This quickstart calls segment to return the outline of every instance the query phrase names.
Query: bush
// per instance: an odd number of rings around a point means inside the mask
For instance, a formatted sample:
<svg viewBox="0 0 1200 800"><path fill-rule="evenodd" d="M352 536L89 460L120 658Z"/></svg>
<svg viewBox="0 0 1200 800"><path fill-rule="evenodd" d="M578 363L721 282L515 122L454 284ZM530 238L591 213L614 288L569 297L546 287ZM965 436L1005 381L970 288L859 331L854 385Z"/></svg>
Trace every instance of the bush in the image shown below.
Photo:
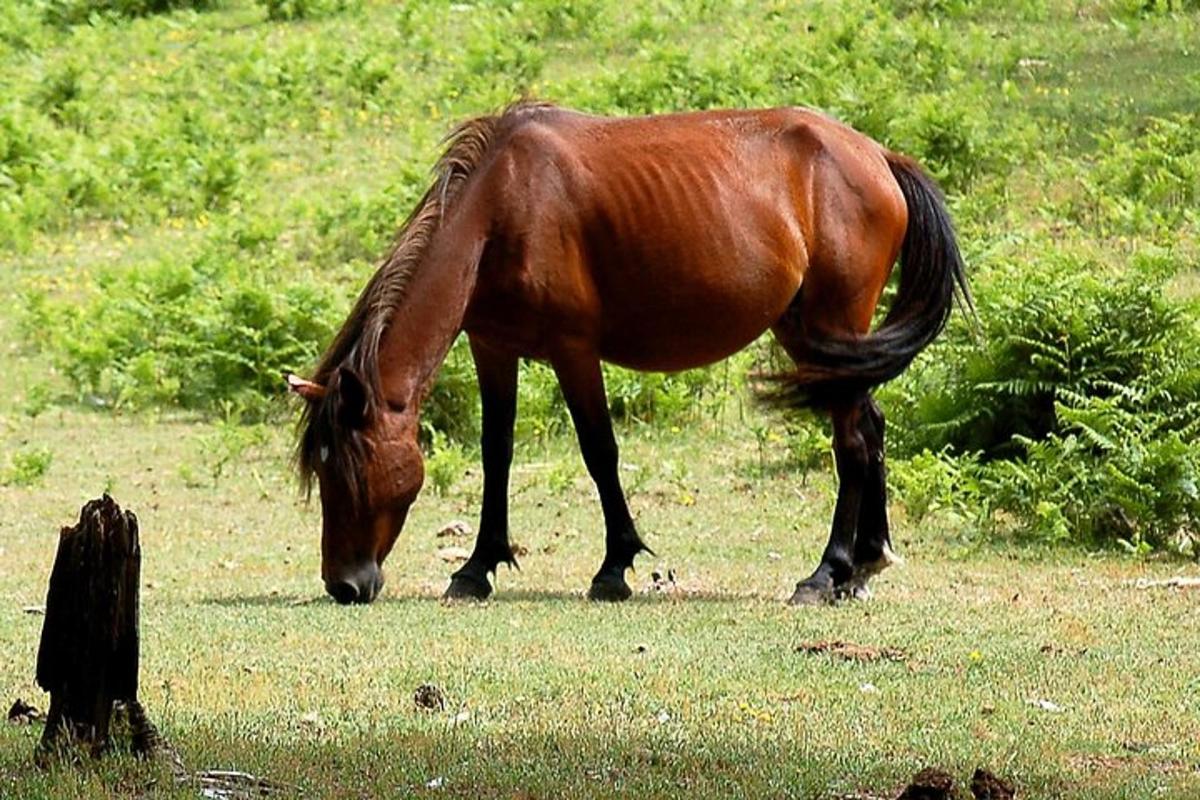
<svg viewBox="0 0 1200 800"><path fill-rule="evenodd" d="M978 287L982 340L975 342L961 331L940 347L941 358L927 362L890 389L895 452L915 459L898 471L900 494L919 515L938 505L954 506L953 491L974 499L981 519L1000 509L1020 532L1045 540L1124 541L1133 546L1189 545L1200 528L1200 451L1190 444L1200 431L1200 330L1194 308L1166 296L1164 289L1171 272L1169 262L1148 257L1134 261L1126 275L1110 276L1098 265L1057 256L1026 270L1001 269Z"/></svg>
<svg viewBox="0 0 1200 800"><path fill-rule="evenodd" d="M140 17L182 9L204 10L214 7L219 0L46 0L44 8L45 19L50 23L56 25L73 25L87 22L95 17L128 18Z"/></svg>
<svg viewBox="0 0 1200 800"><path fill-rule="evenodd" d="M1099 138L1099 147L1095 163L1083 167L1084 200L1075 214L1084 221L1098 223L1106 228L1124 232L1172 231L1184 222L1200 222L1200 114L1181 114L1163 119L1149 119L1142 130L1131 136L1129 131L1117 129L1104 132Z"/></svg>
<svg viewBox="0 0 1200 800"><path fill-rule="evenodd" d="M262 416L268 398L279 393L281 372L311 363L332 334L341 310L329 290L316 288L309 282L280 281L260 262L248 261L245 253L230 249L231 242L211 245L189 263L157 262L138 268L100 272L96 291L85 302L52 300L33 294L26 299L24 328L46 345L80 396L90 396L113 405L139 407L162 403L209 411L227 410L230 403L246 411L247 420Z"/></svg>
<svg viewBox="0 0 1200 800"><path fill-rule="evenodd" d="M1200 533L1200 452L1193 444L1200 435L1200 403L1193 402L1177 407L1174 414L1153 410L1154 399L1135 392L1106 398L1074 397L1071 404L1059 404L1060 429L1040 441L1021 439L1022 458L995 463L982 472L993 491L992 503L1017 515L1027 532L1046 541L1120 542L1137 551L1170 545L1193 553Z"/></svg>
<svg viewBox="0 0 1200 800"><path fill-rule="evenodd" d="M1139 396L1166 413L1175 413L1174 404L1200 398L1200 353L1194 319L1187 306L1167 298L1164 291L1171 264L1148 257L1135 261L1127 274L1113 275L1102 265L1059 254L1027 266L1005 265L976 285L979 314L983 327L978 341L967 329L956 329L940 347L941 358L928 361L899 384L907 400L899 402L897 450L910 453L948 449L955 453L980 452L985 459L1008 457L1019 451L1018 437L1037 440L1060 430L1059 404L1083 397Z"/></svg>
<svg viewBox="0 0 1200 800"><path fill-rule="evenodd" d="M49 469L52 462L52 454L48 449L35 448L13 451L8 468L0 469L0 485L6 486L29 487L40 483Z"/></svg>
<svg viewBox="0 0 1200 800"><path fill-rule="evenodd" d="M284 21L308 19L345 10L350 4L352 0L258 0L259 5L265 7L268 19L274 21Z"/></svg>

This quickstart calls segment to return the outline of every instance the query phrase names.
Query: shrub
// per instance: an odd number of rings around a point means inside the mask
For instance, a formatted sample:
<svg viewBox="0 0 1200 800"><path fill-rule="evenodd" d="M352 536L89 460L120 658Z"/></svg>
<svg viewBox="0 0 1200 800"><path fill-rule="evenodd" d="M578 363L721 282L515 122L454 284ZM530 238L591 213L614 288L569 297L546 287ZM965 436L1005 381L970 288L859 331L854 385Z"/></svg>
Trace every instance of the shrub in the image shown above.
<svg viewBox="0 0 1200 800"><path fill-rule="evenodd" d="M1101 135L1095 163L1084 167L1083 182L1086 197L1076 214L1085 221L1097 222L1108 228L1128 232L1143 232L1174 229L1184 221L1200 221L1200 133L1200 114L1181 114L1167 118L1147 120L1144 129L1131 136L1129 131L1118 129L1108 130Z"/></svg>
<svg viewBox="0 0 1200 800"><path fill-rule="evenodd" d="M162 403L210 411L222 409L228 402L245 409L248 420L266 411L266 399L279 392L281 371L310 363L331 335L340 311L332 293L304 281L282 281L260 262L248 261L246 253L227 250L228 244L212 245L189 263L157 262L138 268L100 272L95 292L83 302L50 300L34 294L26 298L24 330L36 331L78 393L115 404L138 407Z"/></svg>
<svg viewBox="0 0 1200 800"><path fill-rule="evenodd" d="M978 344L961 332L940 347L941 358L926 362L889 390L896 452L914 457L898 474L899 493L918 515L938 505L956 505L950 491L964 491L982 519L999 509L1016 530L1043 540L1124 541L1134 547L1189 545L1200 528L1200 451L1190 444L1200 432L1200 334L1194 309L1164 294L1170 263L1150 256L1134 261L1126 275L1110 276L1100 266L1058 255L1021 272L1019 281L1012 268L1001 269L980 285L978 295L983 334Z"/></svg>
<svg viewBox="0 0 1200 800"><path fill-rule="evenodd" d="M257 0L259 5L266 9L268 19L274 21L285 21L306 19L343 11L351 4L352 0Z"/></svg>
<svg viewBox="0 0 1200 800"><path fill-rule="evenodd" d="M219 0L46 0L44 7L44 16L49 23L57 25L73 25L87 22L95 17L129 18L146 16L181 9L205 10L215 6Z"/></svg>
<svg viewBox="0 0 1200 800"><path fill-rule="evenodd" d="M900 408L897 447L900 452L940 451L979 452L987 459L1006 457L1020 450L1016 437L1037 440L1060 430L1058 404L1079 397L1106 398L1133 393L1173 414L1174 403L1200 398L1200 354L1194 320L1187 307L1163 294L1170 264L1148 257L1135 262L1126 275L1112 275L1103 266L1058 254L1024 268L1008 263L976 286L982 337L977 342L967 330L957 329L940 348L941 358L928 361L899 384L908 400L895 403Z"/></svg>
<svg viewBox="0 0 1200 800"><path fill-rule="evenodd" d="M52 462L52 454L49 450L40 448L30 448L13 452L9 459L10 463L7 468L0 470L0 485L7 486L29 487L40 483L49 469Z"/></svg>

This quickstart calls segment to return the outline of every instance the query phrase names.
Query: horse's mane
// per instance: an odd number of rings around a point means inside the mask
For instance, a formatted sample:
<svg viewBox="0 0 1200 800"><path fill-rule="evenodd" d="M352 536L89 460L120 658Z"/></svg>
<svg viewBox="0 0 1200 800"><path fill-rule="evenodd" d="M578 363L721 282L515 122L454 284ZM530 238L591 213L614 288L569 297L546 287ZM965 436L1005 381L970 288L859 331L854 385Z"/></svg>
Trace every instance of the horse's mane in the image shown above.
<svg viewBox="0 0 1200 800"><path fill-rule="evenodd" d="M296 459L302 487L309 494L317 465L323 462L330 466L329 473L345 478L351 499L356 506L363 500L361 477L367 447L357 431L344 426L339 386L342 367L352 371L363 385L368 415L378 407L381 386L377 366L379 347L394 312L403 302L411 276L421 262L447 210L451 208L471 175L487 156L499 130L516 117L533 110L551 107L546 103L524 100L509 105L501 113L472 118L456 126L445 138L445 149L433 168L433 182L397 232L391 248L363 290L348 317L316 367L312 380L326 388L325 398L307 403L300 422Z"/></svg>

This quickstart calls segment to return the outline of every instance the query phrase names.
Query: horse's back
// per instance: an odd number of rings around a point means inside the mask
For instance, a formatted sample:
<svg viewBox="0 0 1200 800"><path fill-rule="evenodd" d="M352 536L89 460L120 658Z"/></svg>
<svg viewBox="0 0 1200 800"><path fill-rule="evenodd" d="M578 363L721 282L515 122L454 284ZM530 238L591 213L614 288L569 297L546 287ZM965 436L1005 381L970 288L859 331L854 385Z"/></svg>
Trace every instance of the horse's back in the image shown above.
<svg viewBox="0 0 1200 800"><path fill-rule="evenodd" d="M598 117L551 107L534 109L511 121L501 138L493 164L494 244L481 272L481 286L505 300L492 306L513 325L519 316L594 343L605 358L640 369L677 369L711 362L739 350L777 321L792 302L826 239L850 240L858 235L829 231L839 215L865 225L885 212L854 207L890 190L871 188L871 182L891 181L880 145L812 110L787 108L752 111L713 111L631 118Z"/></svg>

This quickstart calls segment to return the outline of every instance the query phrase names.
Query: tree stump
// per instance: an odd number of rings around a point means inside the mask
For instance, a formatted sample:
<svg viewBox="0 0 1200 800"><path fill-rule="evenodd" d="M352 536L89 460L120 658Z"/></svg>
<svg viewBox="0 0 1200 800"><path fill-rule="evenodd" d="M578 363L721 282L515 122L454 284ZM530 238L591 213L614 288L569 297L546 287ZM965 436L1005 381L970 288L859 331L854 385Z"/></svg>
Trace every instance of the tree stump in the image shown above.
<svg viewBox="0 0 1200 800"><path fill-rule="evenodd" d="M131 512L123 511L106 493L101 499L90 501L83 507L78 525L62 529L48 590L45 615L37 661L37 683L52 695L46 723L37 756L43 764L50 756L78 748L94 757L110 748L110 728L116 703L120 714L128 714L133 751L145 754L156 750L161 741L138 702L140 552L137 517Z"/></svg>

